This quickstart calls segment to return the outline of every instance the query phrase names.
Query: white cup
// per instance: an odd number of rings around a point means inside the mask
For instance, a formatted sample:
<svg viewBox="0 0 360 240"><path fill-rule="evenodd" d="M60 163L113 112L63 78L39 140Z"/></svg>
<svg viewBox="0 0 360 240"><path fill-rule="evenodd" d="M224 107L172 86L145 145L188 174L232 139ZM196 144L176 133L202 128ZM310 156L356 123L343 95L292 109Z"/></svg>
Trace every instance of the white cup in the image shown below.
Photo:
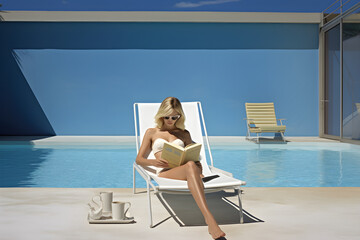
<svg viewBox="0 0 360 240"><path fill-rule="evenodd" d="M94 201L95 203L94 198L99 197L102 203L103 211L103 212L107 213L111 213L112 209L113 193L114 192L100 192L100 195L97 195L93 197L93 203Z"/></svg>
<svg viewBox="0 0 360 240"><path fill-rule="evenodd" d="M126 218L126 214L129 209L131 205L131 203L129 202L123 202L115 201L117 202L112 202L112 218L115 220L124 220ZM126 210L125 209L125 205L128 204L128 206Z"/></svg>

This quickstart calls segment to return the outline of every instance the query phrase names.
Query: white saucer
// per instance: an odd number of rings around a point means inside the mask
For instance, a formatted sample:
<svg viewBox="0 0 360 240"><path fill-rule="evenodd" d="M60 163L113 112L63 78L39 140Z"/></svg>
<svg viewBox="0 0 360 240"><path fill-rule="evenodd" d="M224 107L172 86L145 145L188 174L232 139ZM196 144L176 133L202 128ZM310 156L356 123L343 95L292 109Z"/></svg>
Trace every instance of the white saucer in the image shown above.
<svg viewBox="0 0 360 240"><path fill-rule="evenodd" d="M103 216L99 219L95 220L90 218L90 215L88 215L88 222L91 224L118 224L133 223L135 222L134 217L126 217L126 218L122 220L116 220L111 218L113 217L109 216Z"/></svg>

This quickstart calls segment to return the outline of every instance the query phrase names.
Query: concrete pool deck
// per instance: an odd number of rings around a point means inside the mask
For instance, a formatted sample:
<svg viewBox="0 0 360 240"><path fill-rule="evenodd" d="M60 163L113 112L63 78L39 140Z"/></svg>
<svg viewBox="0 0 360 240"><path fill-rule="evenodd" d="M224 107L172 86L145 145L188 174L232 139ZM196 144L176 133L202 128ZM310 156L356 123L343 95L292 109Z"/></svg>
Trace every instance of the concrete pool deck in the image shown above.
<svg viewBox="0 0 360 240"><path fill-rule="evenodd" d="M132 189L48 188L0 188L0 239L8 240L17 239L105 239L109 240L114 239L211 239L207 232L207 227L203 225L203 221L191 198L187 195L166 198L174 206L180 207L176 213L187 226L181 227L169 214L156 197L152 195L154 221L157 226L149 229L147 196L143 189L137 189L141 193L133 194ZM229 239L350 239L359 239L360 233L360 188L244 188L243 207L245 211L245 224L236 224L238 211L232 207L226 207L218 195L211 194L207 196L209 206ZM91 224L87 222L88 203L94 195L102 191L114 191L114 200L130 201L132 205L130 214L134 216L136 223L130 224ZM237 204L236 197L227 195L226 199Z"/></svg>

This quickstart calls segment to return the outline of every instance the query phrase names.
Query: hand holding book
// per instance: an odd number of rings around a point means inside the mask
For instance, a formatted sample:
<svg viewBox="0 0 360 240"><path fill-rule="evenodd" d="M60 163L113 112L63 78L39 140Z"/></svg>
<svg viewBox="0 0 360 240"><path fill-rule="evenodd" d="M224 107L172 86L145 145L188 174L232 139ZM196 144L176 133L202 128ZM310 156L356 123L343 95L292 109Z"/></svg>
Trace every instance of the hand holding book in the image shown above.
<svg viewBox="0 0 360 240"><path fill-rule="evenodd" d="M154 159L154 163L153 166L163 168L167 168L169 167L168 163L169 162L163 159Z"/></svg>

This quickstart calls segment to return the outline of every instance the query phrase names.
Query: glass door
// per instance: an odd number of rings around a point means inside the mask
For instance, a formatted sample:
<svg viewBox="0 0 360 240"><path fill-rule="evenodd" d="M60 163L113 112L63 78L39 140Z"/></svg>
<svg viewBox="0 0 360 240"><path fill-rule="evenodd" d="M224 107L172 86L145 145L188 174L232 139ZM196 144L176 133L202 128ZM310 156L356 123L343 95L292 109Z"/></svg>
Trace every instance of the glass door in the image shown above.
<svg viewBox="0 0 360 240"><path fill-rule="evenodd" d="M325 32L325 87L324 98L322 102L324 105L324 133L327 137L339 139L340 137L340 110L341 98L340 94L341 90L340 65L341 60L340 49L340 25L338 25Z"/></svg>
<svg viewBox="0 0 360 240"><path fill-rule="evenodd" d="M360 140L360 20L359 9L356 13L345 18L343 25L343 95L343 118L342 122L343 126L343 138L350 140Z"/></svg>

